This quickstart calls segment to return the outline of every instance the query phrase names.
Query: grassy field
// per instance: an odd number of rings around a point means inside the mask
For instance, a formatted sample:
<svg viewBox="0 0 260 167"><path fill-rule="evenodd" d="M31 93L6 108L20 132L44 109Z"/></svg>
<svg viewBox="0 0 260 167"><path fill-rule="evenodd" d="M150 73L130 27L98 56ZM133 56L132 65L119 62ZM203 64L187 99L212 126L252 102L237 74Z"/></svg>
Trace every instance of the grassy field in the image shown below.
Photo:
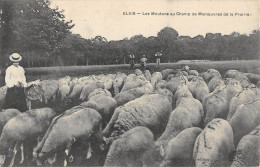
<svg viewBox="0 0 260 167"><path fill-rule="evenodd" d="M31 81L37 79L43 80L44 79L55 79L63 77L69 75L67 76L75 77L91 75L107 74L112 73L123 72L126 74L133 73L133 70L129 69L129 64L125 64L121 65L115 65L93 66L74 66L52 67L45 67L27 68L25 69L26 73L27 81ZM234 69L238 70L242 72L247 72L256 73L256 69L260 67L260 60L240 60L238 61L223 61L201 62L177 63L162 63L159 68L155 68L155 63L148 64L147 67L151 72L151 73L157 71L161 71L168 68L174 69L181 68L185 65L187 65L196 70L200 72L206 71L207 69L212 68L219 70L222 75L229 69ZM4 70L1 70L0 86L3 86L4 82ZM134 69L140 68L140 64L136 64Z"/></svg>

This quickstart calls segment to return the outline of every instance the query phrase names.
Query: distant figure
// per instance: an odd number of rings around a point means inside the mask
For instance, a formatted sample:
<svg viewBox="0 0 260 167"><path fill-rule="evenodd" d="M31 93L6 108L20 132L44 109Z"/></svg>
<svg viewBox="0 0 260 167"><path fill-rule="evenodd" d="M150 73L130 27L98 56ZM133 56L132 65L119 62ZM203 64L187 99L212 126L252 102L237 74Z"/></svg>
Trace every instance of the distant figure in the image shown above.
<svg viewBox="0 0 260 167"><path fill-rule="evenodd" d="M129 55L130 59L130 68L133 69L134 68L135 60L135 55L133 54L131 54Z"/></svg>
<svg viewBox="0 0 260 167"><path fill-rule="evenodd" d="M142 70L145 70L146 66L147 58L145 56L144 54L140 61Z"/></svg>
<svg viewBox="0 0 260 167"><path fill-rule="evenodd" d="M159 67L160 61L161 56L162 58L162 53L161 52L157 52L155 55L156 59L156 67Z"/></svg>
<svg viewBox="0 0 260 167"><path fill-rule="evenodd" d="M19 66L19 62L23 59L22 58L18 53L13 53L9 58L13 63L13 65L9 66L6 70L5 78L5 82L7 87L7 90L5 100L4 109L13 108L17 109L21 112L25 112L27 109L25 91L24 93L24 88L28 88L32 86L32 85L29 86L26 81L25 72L23 68L24 67Z"/></svg>
<svg viewBox="0 0 260 167"><path fill-rule="evenodd" d="M188 72L190 68L189 66L185 65L183 68L183 70L187 71Z"/></svg>

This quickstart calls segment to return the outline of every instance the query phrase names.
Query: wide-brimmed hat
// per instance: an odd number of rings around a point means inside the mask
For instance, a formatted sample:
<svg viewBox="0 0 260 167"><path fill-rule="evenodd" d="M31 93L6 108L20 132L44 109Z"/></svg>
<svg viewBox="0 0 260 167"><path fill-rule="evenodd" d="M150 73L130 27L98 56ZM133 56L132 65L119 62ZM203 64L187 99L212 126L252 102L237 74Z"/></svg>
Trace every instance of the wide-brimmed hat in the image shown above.
<svg viewBox="0 0 260 167"><path fill-rule="evenodd" d="M18 62L22 60L22 57L17 53L12 53L14 54L10 55L9 59L14 62Z"/></svg>

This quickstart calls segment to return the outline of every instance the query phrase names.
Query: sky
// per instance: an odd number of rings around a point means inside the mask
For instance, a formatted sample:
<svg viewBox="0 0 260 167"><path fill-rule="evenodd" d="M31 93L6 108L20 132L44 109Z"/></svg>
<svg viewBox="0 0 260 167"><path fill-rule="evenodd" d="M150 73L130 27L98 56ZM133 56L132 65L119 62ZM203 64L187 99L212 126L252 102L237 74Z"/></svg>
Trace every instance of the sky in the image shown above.
<svg viewBox="0 0 260 167"><path fill-rule="evenodd" d="M156 36L161 29L168 26L173 28L181 35L193 37L199 35L205 36L206 33L220 33L223 35L227 35L235 31L244 34L249 34L254 30L259 28L259 19L260 13L259 0L51 0L52 4L50 5L53 7L57 6L61 9L64 9L64 14L67 20L72 20L75 25L71 31L76 34L80 34L84 38L88 39L93 38L98 35L105 37L108 40L119 40L141 34L146 37L152 36ZM199 15L199 12L213 14L211 15L218 14L221 16L203 16ZM152 12L157 12L167 13L170 15L151 15ZM135 12L135 15L124 15L123 12ZM192 13L196 14L198 15L192 15Z"/></svg>

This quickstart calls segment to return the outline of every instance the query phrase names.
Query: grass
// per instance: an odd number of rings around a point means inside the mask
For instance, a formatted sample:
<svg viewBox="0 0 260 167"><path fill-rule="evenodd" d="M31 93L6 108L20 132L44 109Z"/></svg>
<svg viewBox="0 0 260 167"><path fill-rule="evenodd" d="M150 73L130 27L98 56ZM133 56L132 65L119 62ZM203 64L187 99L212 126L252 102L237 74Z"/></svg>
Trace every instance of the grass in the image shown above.
<svg viewBox="0 0 260 167"><path fill-rule="evenodd" d="M129 64L123 64L119 65L104 65L98 66L100 65L92 66L74 66L52 67L43 67L27 68L25 69L26 73L27 81L30 81L38 79L42 80L45 79L57 79L66 76L77 77L91 75L107 74L111 73L113 74L119 72L124 72L125 74L129 74L135 72L129 68ZM199 73L205 71L210 68L213 68L219 71L222 75L226 73L226 71L230 69L234 69L238 70L242 72L247 72L256 73L256 69L260 67L260 60L239 60L237 61L223 61L201 62L177 63L161 63L159 68L156 68L154 63L147 64L147 67L152 73L156 71L161 71L164 69L170 68L174 69L181 68L185 65L189 65L191 69L196 69ZM3 86L4 82L4 74L3 69L0 78L0 86ZM134 69L140 68L140 64L136 64Z"/></svg>

